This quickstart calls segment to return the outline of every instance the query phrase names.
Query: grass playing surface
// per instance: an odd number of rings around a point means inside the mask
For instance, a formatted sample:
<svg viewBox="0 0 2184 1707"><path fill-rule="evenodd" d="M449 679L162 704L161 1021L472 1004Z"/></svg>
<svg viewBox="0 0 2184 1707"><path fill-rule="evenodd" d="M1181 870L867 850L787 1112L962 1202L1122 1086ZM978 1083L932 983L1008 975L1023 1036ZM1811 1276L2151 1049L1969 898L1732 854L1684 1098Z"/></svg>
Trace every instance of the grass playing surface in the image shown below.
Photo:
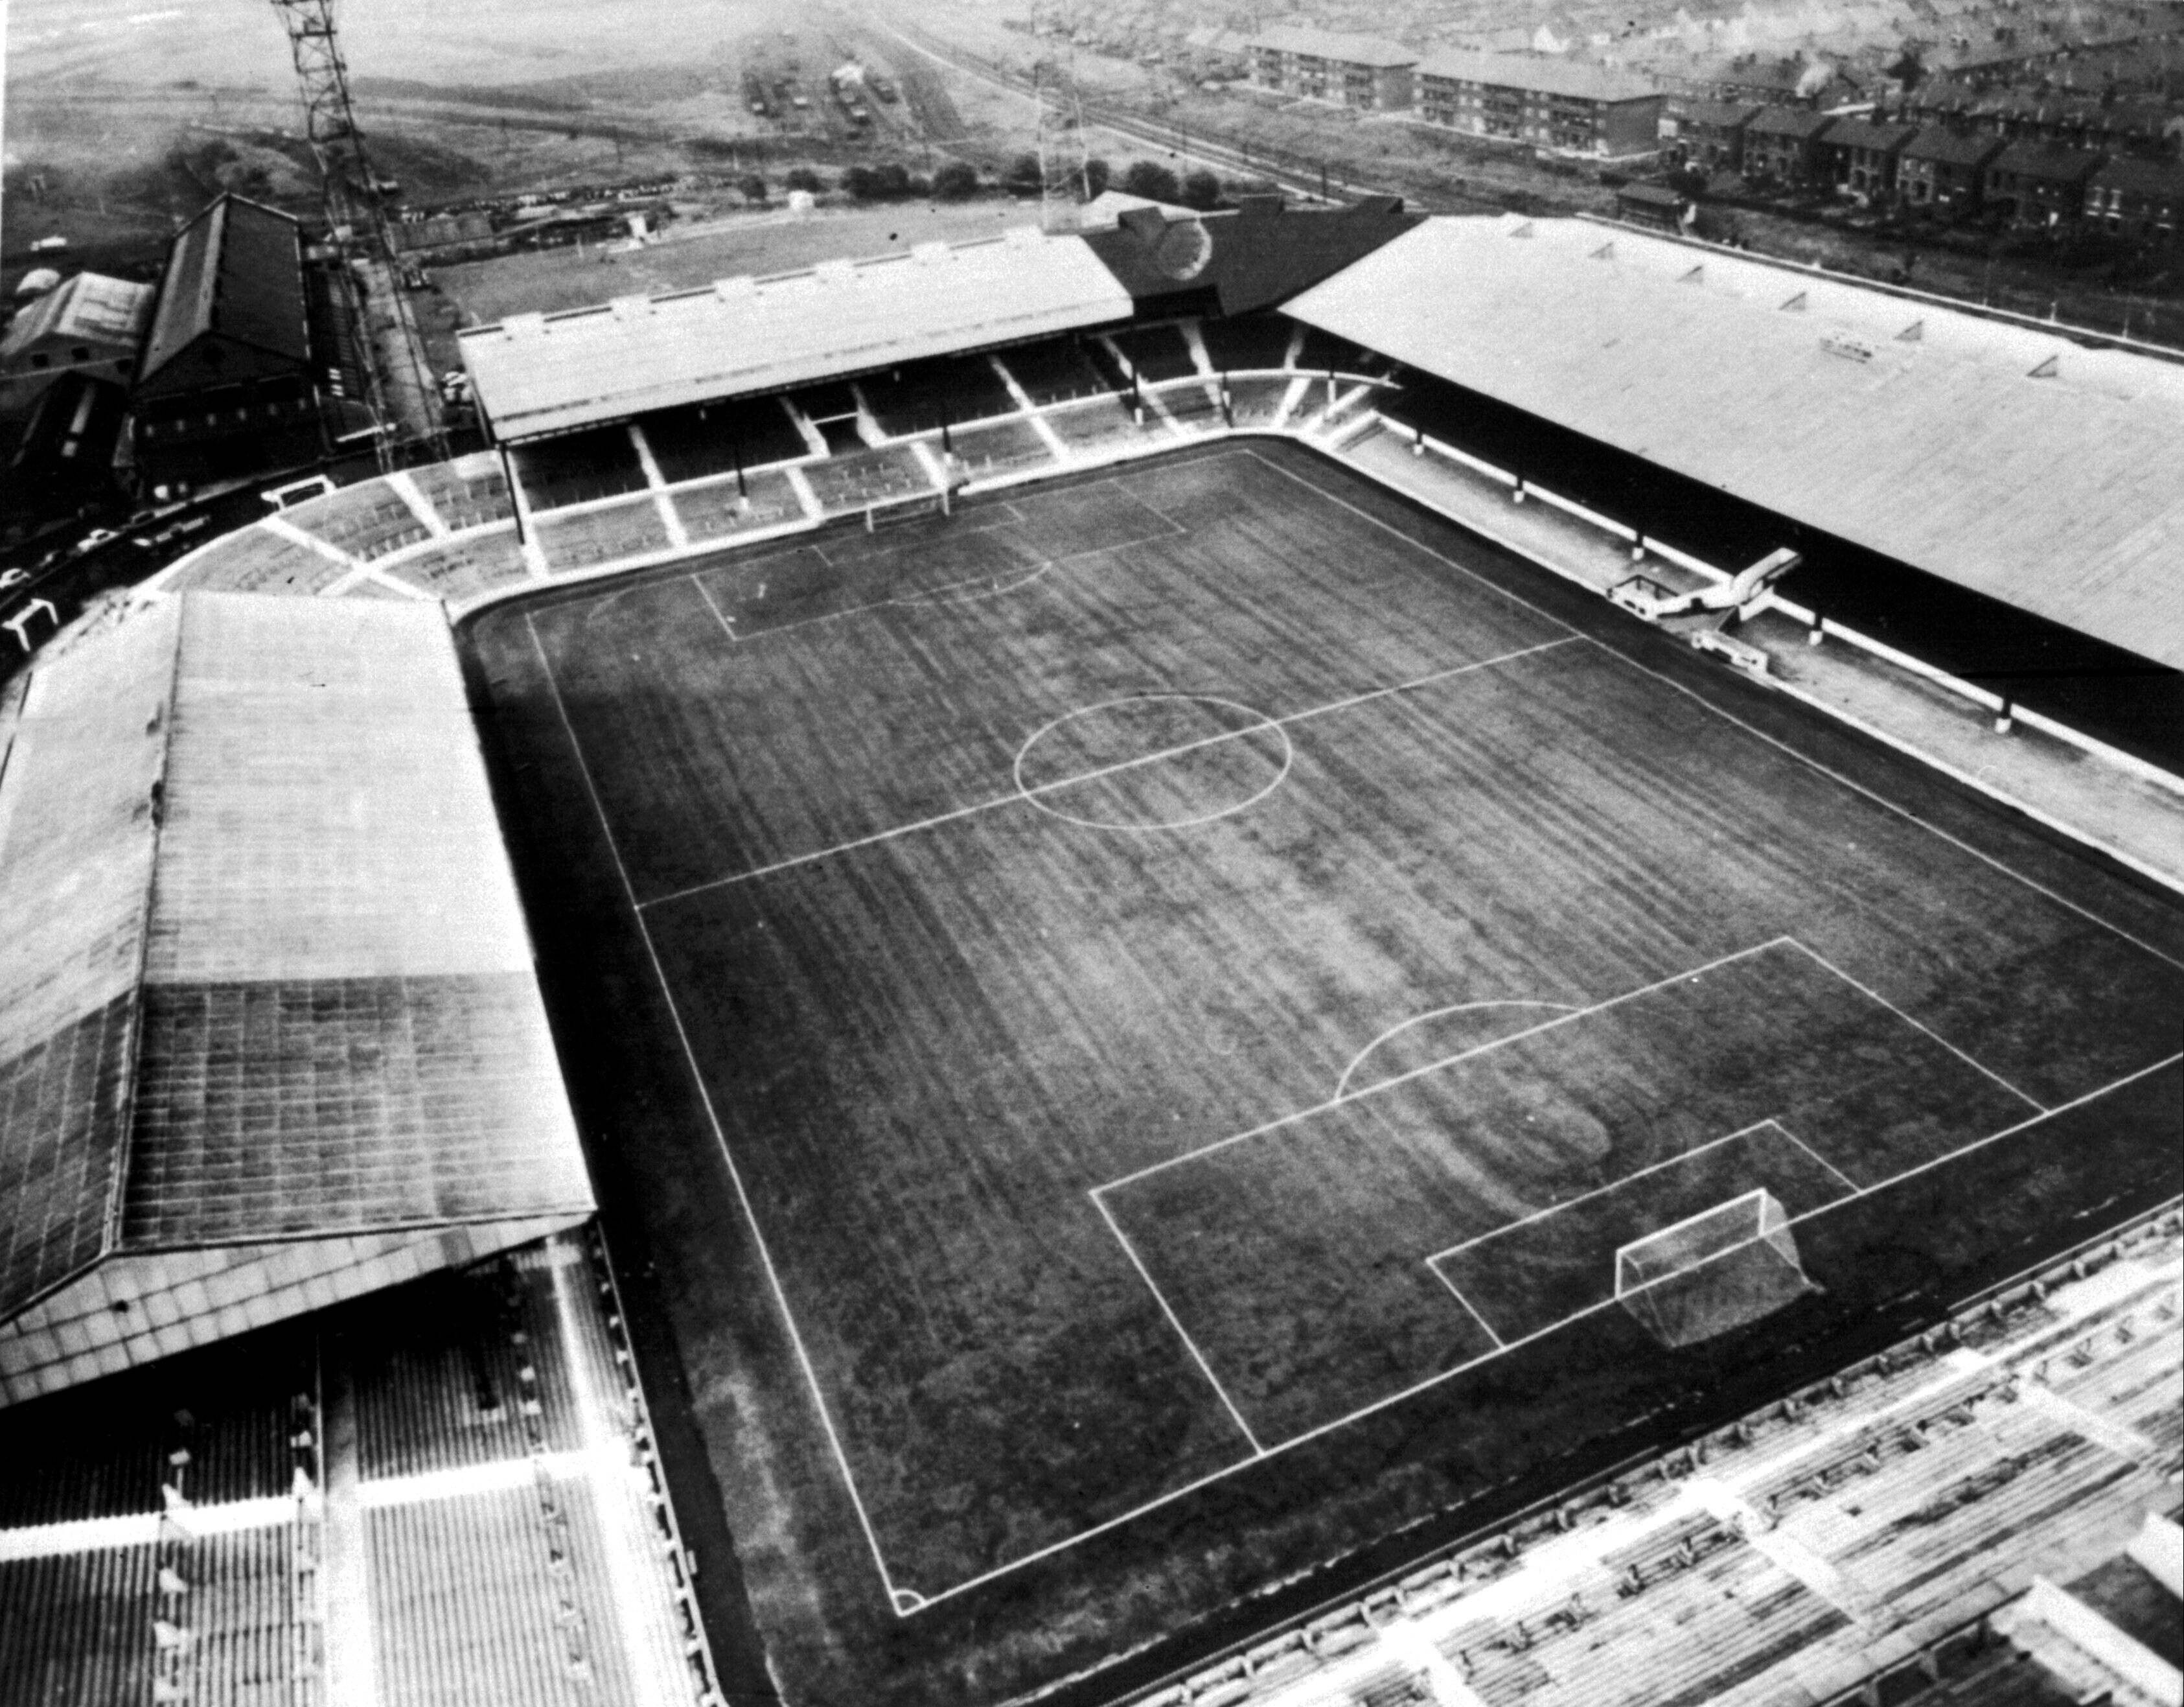
<svg viewBox="0 0 2184 1707"><path fill-rule="evenodd" d="M978 504L952 520L827 536L504 611L472 629L550 972L599 990L561 1001L629 1046L579 1096L599 1153L678 1181L655 1254L681 1302L677 1326L755 1594L781 1627L810 1617L815 1676L874 1599L916 1624L1073 1558L1089 1651L1235 1587L1249 1570L1324 1558L1474 1483L1462 1471L1331 1464L1392 1418L1462 1414L1507 1474L1658 1403L1686 1370L1613 1304L1614 1250L1626 1241L1763 1185L1783 1202L1818 1291L1704 1363L1709 1380L1770 1336L1848 1333L1885 1297L1879 1248L1965 1273L2075 1239L2074 1216L2173 1174L2172 1138L2183 977L2173 918L2045 846L2036 881L1998 851L1892 805L1466 566L1491 555L1302 452L1238 449ZM1234 1483L1263 1493L1283 1545L1215 1576L1172 1577L1162 1608L1127 1608L1120 1554L1172 1546L1187 1502ZM1495 1384L1578 1359L1583 1413L1497 1410ZM555 966L564 913L642 945ZM1008 1687L1059 1663L1062 1644L996 1664ZM1228 1505L1224 1543L1249 1532L1256 1507Z"/></svg>

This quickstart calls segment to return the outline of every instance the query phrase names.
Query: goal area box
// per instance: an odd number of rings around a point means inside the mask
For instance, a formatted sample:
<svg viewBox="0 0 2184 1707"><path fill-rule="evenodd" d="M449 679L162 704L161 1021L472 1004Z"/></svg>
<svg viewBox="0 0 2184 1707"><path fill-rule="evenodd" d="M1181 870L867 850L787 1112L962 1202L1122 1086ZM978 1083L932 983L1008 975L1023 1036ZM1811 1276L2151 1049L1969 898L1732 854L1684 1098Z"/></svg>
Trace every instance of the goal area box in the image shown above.
<svg viewBox="0 0 2184 1707"><path fill-rule="evenodd" d="M1760 1187L1618 1247L1615 1254L1615 1298L1624 1309L1664 1345L1674 1348L1691 1346L1763 1319L1814 1287L1802 1269L1788 1213L1773 1193Z"/></svg>

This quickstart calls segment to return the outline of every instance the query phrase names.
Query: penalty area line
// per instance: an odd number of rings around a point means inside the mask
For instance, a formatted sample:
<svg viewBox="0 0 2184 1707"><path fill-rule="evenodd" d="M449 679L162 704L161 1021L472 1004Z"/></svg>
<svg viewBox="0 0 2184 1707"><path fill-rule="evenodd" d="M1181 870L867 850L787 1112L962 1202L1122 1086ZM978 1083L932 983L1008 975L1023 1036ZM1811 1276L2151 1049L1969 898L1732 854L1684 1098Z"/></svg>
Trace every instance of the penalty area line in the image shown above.
<svg viewBox="0 0 2184 1707"><path fill-rule="evenodd" d="M1465 1061L1546 1033L1777 947L1794 945L1791 938L1783 934L1583 1007L1576 1008L1521 1030L1425 1063L1345 1096L1339 1096L1150 1164L1091 1188L1095 1196L1332 1110L1346 1103L1360 1102Z"/></svg>
<svg viewBox="0 0 2184 1707"><path fill-rule="evenodd" d="M1254 1459L1266 1456L1267 1450L1218 1380L1207 1359L1180 1321L1133 1245L1104 1202L1094 1194L1092 1201L1113 1236L1228 1413L1252 1448Z"/></svg>

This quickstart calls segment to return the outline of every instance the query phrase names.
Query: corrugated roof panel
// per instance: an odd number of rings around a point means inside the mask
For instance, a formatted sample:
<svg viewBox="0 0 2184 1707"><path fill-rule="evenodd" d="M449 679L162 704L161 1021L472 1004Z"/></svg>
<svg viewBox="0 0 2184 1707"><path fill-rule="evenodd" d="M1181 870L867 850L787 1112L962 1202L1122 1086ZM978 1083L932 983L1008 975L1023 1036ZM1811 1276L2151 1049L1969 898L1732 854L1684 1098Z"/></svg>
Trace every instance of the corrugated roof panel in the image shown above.
<svg viewBox="0 0 2184 1707"><path fill-rule="evenodd" d="M201 336L213 332L302 363L309 353L298 225L287 216L232 195L221 196L178 234L170 248L139 377L148 380Z"/></svg>
<svg viewBox="0 0 2184 1707"><path fill-rule="evenodd" d="M587 1212L588 1186L448 629L437 607L194 593L134 611L120 628L38 667L0 777L0 1319L121 1244L185 1245Z"/></svg>
<svg viewBox="0 0 2184 1707"><path fill-rule="evenodd" d="M2184 442L2184 368L2121 351L2086 349L2057 336L1808 275L1793 268L1618 230L1612 260L1592 259L1604 236L1588 221L1533 220L1529 241L1512 241L1513 217L1433 220L1290 304L1297 318L1788 516L2162 663L2184 668L2184 600L2175 584L2184 557L2184 489L2175 448ZM1792 292L1806 293L1805 312L1779 311ZM1898 337L1913 319L1922 323L1915 343ZM2055 377L2030 377L2052 359Z"/></svg>
<svg viewBox="0 0 2184 1707"><path fill-rule="evenodd" d="M137 1111L120 1232L125 1247L177 1247L515 1217L589 1208L589 1187L560 1095L556 1061L536 990L527 972L477 977L362 978L155 985L146 990L137 1077Z"/></svg>
<svg viewBox="0 0 2184 1707"><path fill-rule="evenodd" d="M658 409L775 390L939 354L1114 322L1131 314L1130 296L1078 237L1045 237L1035 232L954 247L945 265L903 254L758 280L748 291L706 289L653 298L649 313L632 315L604 309L520 319L460 334L460 347L478 398L500 438L521 438L626 418Z"/></svg>

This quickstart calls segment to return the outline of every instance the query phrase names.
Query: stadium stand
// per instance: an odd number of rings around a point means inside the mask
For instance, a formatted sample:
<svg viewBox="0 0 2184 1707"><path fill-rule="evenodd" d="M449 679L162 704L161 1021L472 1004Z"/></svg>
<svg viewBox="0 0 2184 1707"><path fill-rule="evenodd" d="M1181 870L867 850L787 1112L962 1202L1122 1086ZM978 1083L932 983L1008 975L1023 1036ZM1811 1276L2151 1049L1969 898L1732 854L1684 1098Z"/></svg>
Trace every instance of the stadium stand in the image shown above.
<svg viewBox="0 0 2184 1707"><path fill-rule="evenodd" d="M1241 378L1229 381L1232 414L1237 427L1269 427L1276 421L1295 382L1290 378Z"/></svg>
<svg viewBox="0 0 2184 1707"><path fill-rule="evenodd" d="M409 471L410 479L449 531L455 533L510 519L514 510L499 459L490 453L477 453L448 462L428 465Z"/></svg>
<svg viewBox="0 0 2184 1707"><path fill-rule="evenodd" d="M282 520L362 561L371 561L433 537L410 505L384 482L376 479L346 487L282 511Z"/></svg>
<svg viewBox="0 0 2184 1707"><path fill-rule="evenodd" d="M903 436L938 430L942 425L971 421L1013 413L1017 406L990 363L983 354L928 360L863 378L857 383L874 418L888 436Z"/></svg>
<svg viewBox="0 0 2184 1707"><path fill-rule="evenodd" d="M788 402L816 424L856 416L859 408L854 388L847 381L837 381L801 388L786 394Z"/></svg>
<svg viewBox="0 0 2184 1707"><path fill-rule="evenodd" d="M524 1455L533 1448L567 1452L581 1444L566 1347L555 1318L555 1289L551 1271L503 1265L497 1269L441 1275L416 1283L411 1317L372 1316L352 1330L349 1351L355 1387L360 1474L367 1480L419 1474Z"/></svg>
<svg viewBox="0 0 2184 1707"><path fill-rule="evenodd" d="M1197 324L1211 360L1217 371L1230 371L1282 369L1287 365L1287 354L1295 330L1294 323L1277 315L1265 312L1230 319L1208 317Z"/></svg>
<svg viewBox="0 0 2184 1707"><path fill-rule="evenodd" d="M459 605L496 589L515 584L529 577L529 571L512 525L504 522L490 532L472 532L441 543L427 551L411 555L389 569L389 572L432 597Z"/></svg>
<svg viewBox="0 0 2184 1707"><path fill-rule="evenodd" d="M764 397L663 411L644 417L640 424L664 478L671 484L696 480L807 456L809 449L775 399Z"/></svg>
<svg viewBox="0 0 2184 1707"><path fill-rule="evenodd" d="M68 1704L141 1702L151 1699L154 1651L150 1631L157 1603L156 1548L149 1543L0 1560L0 1698L11 1703Z"/></svg>
<svg viewBox="0 0 2184 1707"><path fill-rule="evenodd" d="M670 549L671 542L653 497L644 495L622 502L538 516L533 534L550 571L560 572L587 569L625 558Z"/></svg>
<svg viewBox="0 0 2184 1707"><path fill-rule="evenodd" d="M844 514L936 491L924 465L907 449L891 446L868 448L807 466L804 472L823 508L830 514Z"/></svg>
<svg viewBox="0 0 2184 1707"><path fill-rule="evenodd" d="M17 1403L227 1337L585 1219L593 1205L448 631L437 608L194 593L146 602L98 640L44 662L31 678L0 778L0 1403Z"/></svg>
<svg viewBox="0 0 2184 1707"><path fill-rule="evenodd" d="M1330 370L1340 374L1382 377L1390 371L1390 364L1384 358L1314 326L1306 326L1296 365L1301 370L1323 374Z"/></svg>
<svg viewBox="0 0 2184 1707"><path fill-rule="evenodd" d="M1112 341L1127 360L1142 383L1151 383L1191 376L1198 371L1189 345L1178 326L1173 324L1134 328L1111 334Z"/></svg>
<svg viewBox="0 0 2184 1707"><path fill-rule="evenodd" d="M526 443L511 451L517 477L532 510L542 511L640 490L646 485L645 476L627 429L618 425L575 432L559 438Z"/></svg>
<svg viewBox="0 0 2184 1707"><path fill-rule="evenodd" d="M2075 1648L2038 1613L2058 1581L2079 1609L2064 1623L2174 1643L2177 1604L2126 1548L2173 1516L2184 1452L2184 1393L2174 1379L2184 1332L2184 1221L2173 1208L1964 1310L1953 1320L1712 1433L1536 1508L1505 1528L1139 1701L1138 1707L1281 1707L1435 1699L1574 1707L1797 1701L1817 1707L2068 1701L2140 1699L2127 1678L2103 1672L2110 1643Z"/></svg>
<svg viewBox="0 0 2184 1707"><path fill-rule="evenodd" d="M1160 431L1158 417L1148 408L1144 424L1139 424L1126 398L1112 395L1054 410L1046 417L1056 433L1074 453L1108 454L1173 440Z"/></svg>
<svg viewBox="0 0 2184 1707"><path fill-rule="evenodd" d="M804 510L787 476L777 471L766 471L746 477L743 493L733 479L679 488L672 498L688 538L694 542L727 540L736 535L803 521Z"/></svg>
<svg viewBox="0 0 2184 1707"><path fill-rule="evenodd" d="M1095 365L1087 354L1087 345L1075 337L1064 337L1012 348L1000 353L997 358L1036 405L1045 406L1121 389L1126 382Z"/></svg>
<svg viewBox="0 0 2184 1707"><path fill-rule="evenodd" d="M113 1382L0 1411L0 1451L42 1470L0 1486L0 1701L65 1704L165 1699L270 1707L363 1698L404 1707L656 1707L710 1700L710 1669L640 1399L630 1384L617 1308L592 1235L563 1236L117 1377ZM359 1570L353 1601L336 1602L329 1577L337 1532L355 1536ZM360 1633L371 1676L342 1675L330 1632L339 1622ZM322 1415L314 1395L341 1393Z"/></svg>
<svg viewBox="0 0 2184 1707"><path fill-rule="evenodd" d="M855 416L833 418L815 423L828 456L853 455L866 444L860 421Z"/></svg>
<svg viewBox="0 0 2184 1707"><path fill-rule="evenodd" d="M1034 427L1024 421L1006 421L956 431L951 434L954 453L966 477L978 480L1055 466L1052 448Z"/></svg>
<svg viewBox="0 0 2184 1707"><path fill-rule="evenodd" d="M254 524L214 538L180 564L166 586L176 592L201 589L224 592L317 594L349 572L348 566L260 525Z"/></svg>

